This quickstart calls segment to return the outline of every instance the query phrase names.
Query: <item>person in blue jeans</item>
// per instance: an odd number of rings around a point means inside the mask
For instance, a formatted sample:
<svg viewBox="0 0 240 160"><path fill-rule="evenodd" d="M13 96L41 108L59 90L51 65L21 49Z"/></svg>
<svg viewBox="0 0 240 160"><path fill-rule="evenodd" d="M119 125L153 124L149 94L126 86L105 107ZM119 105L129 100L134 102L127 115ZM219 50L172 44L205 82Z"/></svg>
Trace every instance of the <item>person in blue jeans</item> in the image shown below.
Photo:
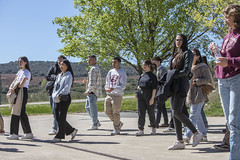
<svg viewBox="0 0 240 160"><path fill-rule="evenodd" d="M230 153L229 160L238 160L240 153L240 97L239 99L240 91L240 5L235 4L231 4L226 7L223 12L225 18L225 22L229 29L229 33L224 37L220 53L222 57L218 57L217 60L215 70L216 77L218 78L218 84L221 101L230 134ZM213 53L213 46L211 43L209 47Z"/></svg>
<svg viewBox="0 0 240 160"><path fill-rule="evenodd" d="M86 83L86 90L84 94L84 95L88 96L86 98L86 102L85 106L86 110L90 116L92 120L92 126L87 130L97 130L101 125L98 119L97 102L97 98L102 96L102 86L101 73L100 69L97 64L97 59L95 55L90 55L88 58L88 62L89 66L91 66L90 70L88 73L88 78L87 80L83 80L83 83Z"/></svg>
<svg viewBox="0 0 240 160"><path fill-rule="evenodd" d="M46 79L48 83L46 85L46 89L48 92L50 105L51 107L53 118L53 125L52 130L47 134L52 135L53 135L57 134L58 129L58 125L57 123L55 111L56 105L53 101L52 96L53 89L54 85L54 83L58 74L62 72L61 71L59 67L60 63L65 59L66 59L66 57L62 55L61 54L58 58L58 59L54 66L51 67L48 72L46 77L44 78Z"/></svg>

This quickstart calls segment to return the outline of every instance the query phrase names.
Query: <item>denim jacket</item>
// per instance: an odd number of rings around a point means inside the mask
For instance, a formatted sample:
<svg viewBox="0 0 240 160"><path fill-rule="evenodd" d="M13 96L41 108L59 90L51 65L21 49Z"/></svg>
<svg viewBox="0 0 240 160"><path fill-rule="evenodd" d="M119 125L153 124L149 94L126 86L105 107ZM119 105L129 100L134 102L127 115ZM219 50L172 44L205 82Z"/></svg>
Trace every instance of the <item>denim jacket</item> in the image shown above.
<svg viewBox="0 0 240 160"><path fill-rule="evenodd" d="M55 103L59 103L61 101L58 98L58 97L61 93L61 95L66 95L70 94L71 84L72 86L72 80L73 78L71 72L68 71L64 74L60 73L60 75L59 73L54 84L54 87L52 96L53 100Z"/></svg>

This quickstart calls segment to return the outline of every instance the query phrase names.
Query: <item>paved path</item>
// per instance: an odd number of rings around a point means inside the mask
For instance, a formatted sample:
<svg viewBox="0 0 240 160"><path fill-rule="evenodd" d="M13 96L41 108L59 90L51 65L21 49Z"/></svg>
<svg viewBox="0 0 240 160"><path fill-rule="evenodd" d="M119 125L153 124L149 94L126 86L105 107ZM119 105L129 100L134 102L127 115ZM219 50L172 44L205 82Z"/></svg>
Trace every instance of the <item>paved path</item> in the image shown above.
<svg viewBox="0 0 240 160"><path fill-rule="evenodd" d="M202 160L206 159L213 160L224 160L228 159L229 153L216 150L212 147L215 144L220 142L223 137L223 133L220 132L224 127L225 119L222 117L208 117L209 124L210 126L208 136L209 142L203 142L196 147L192 147L188 144L184 150L171 151L167 150L168 146L172 145L176 139L176 135L172 133L167 134L162 132L162 128L157 130L158 135L149 135L150 130L147 126L145 129L146 136L136 137L135 134L137 131L137 112L122 112L121 115L122 116L121 120L124 124L122 130L121 135L117 136L110 136L112 129L112 122L106 117L104 113L99 113L99 118L102 126L96 131L86 131L86 128L90 128L91 122L89 116L85 113L81 113L69 114L67 118L70 124L78 129L79 131L74 141L69 142L70 138L69 136L61 143L54 144L49 141L54 137L47 134L51 129L52 120L52 116L50 115L29 116L32 129L35 136L34 140L7 140L4 135L0 135L0 160L50 160L54 159L61 160L83 160L116 160L123 159L130 160L130 159L137 160L135 159L158 160ZM5 130L9 132L10 117L4 117L5 123ZM20 126L20 134L22 135L22 129ZM145 125L149 124L148 119Z"/></svg>

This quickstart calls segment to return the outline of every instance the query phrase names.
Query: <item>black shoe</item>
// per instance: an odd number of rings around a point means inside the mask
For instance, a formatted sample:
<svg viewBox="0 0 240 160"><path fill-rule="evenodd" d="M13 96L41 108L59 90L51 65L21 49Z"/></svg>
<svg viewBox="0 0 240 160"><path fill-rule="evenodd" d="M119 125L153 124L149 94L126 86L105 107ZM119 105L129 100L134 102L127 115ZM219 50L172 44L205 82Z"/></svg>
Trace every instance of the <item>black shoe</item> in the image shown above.
<svg viewBox="0 0 240 160"><path fill-rule="evenodd" d="M220 150L225 151L230 151L230 149L229 145L225 144L226 143L222 143L219 145L214 145L213 147Z"/></svg>

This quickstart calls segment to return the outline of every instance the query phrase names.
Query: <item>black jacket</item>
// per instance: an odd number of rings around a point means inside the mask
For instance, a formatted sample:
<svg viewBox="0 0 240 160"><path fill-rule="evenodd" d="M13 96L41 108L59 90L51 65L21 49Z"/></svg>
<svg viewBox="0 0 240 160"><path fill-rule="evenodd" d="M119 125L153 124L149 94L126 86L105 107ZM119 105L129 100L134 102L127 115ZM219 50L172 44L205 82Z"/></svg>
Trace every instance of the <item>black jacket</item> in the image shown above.
<svg viewBox="0 0 240 160"><path fill-rule="evenodd" d="M45 79L49 82L45 85L47 86L45 87L48 92L49 96L53 95L52 94L55 81L58 74L62 72L61 71L58 65L58 63L55 64L55 65L51 67L48 71L47 76L45 76Z"/></svg>

